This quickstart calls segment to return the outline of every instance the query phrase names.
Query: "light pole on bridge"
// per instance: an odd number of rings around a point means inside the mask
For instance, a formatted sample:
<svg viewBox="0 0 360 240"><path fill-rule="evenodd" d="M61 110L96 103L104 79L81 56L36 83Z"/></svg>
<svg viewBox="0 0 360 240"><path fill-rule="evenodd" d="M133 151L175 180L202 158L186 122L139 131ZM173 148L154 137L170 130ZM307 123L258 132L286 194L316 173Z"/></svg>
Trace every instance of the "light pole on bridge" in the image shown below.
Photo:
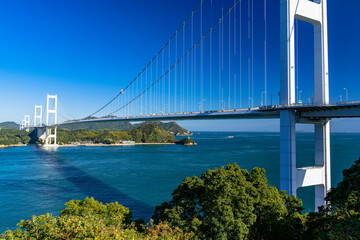
<svg viewBox="0 0 360 240"><path fill-rule="evenodd" d="M266 91L262 91L261 94L261 106L264 106L264 97L263 97L266 93Z"/></svg>
<svg viewBox="0 0 360 240"><path fill-rule="evenodd" d="M342 88L345 90L346 94L346 102L348 102L348 92L347 88Z"/></svg>

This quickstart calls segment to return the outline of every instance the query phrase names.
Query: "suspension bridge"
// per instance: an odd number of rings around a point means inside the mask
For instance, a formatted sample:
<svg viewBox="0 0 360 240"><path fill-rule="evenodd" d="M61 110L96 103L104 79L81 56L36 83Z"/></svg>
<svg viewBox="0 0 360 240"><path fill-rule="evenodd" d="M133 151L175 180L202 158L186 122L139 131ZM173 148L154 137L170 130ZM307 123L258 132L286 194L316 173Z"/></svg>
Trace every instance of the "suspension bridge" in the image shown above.
<svg viewBox="0 0 360 240"><path fill-rule="evenodd" d="M90 122L110 121L189 120L218 119L280 119L280 188L295 196L299 187L315 186L315 206L325 205L324 198L331 187L330 176L330 118L360 117L360 101L349 101L346 89L346 101L335 101L330 104L329 85L327 22L327 0L280 0L280 69L279 90L275 95L280 100L269 98L268 56L267 1L265 0L258 9L254 6L254 0L241 0L227 1L228 6L220 5L214 0L202 0L170 38L143 69L109 101L91 114L83 118L66 118L58 112L58 102L57 95L47 95L45 115L41 105L35 105L33 121L30 121L30 115L26 115L21 125L20 129L35 128L39 138L43 138L46 146L56 146L57 127L61 125ZM298 41L299 22L312 23L314 38L314 84L313 94L307 101L303 102L299 88L298 65L299 45ZM295 126L300 123L313 125L315 133L315 146L314 166L305 168L296 168L296 147ZM254 19L255 12L263 12L263 20ZM63 122L58 122L58 114L63 118Z"/></svg>

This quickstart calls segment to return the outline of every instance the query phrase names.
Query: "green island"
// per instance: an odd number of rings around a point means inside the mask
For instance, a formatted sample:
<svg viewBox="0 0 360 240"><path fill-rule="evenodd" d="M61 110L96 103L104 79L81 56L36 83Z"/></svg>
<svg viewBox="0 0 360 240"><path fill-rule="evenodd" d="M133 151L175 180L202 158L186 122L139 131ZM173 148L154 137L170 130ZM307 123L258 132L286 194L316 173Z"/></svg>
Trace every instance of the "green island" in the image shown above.
<svg viewBox="0 0 360 240"><path fill-rule="evenodd" d="M34 216L30 219L20 221L16 230L8 230L0 235L0 239L152 239L274 239L359 239L360 233L360 158L350 168L343 171L343 180L336 187L331 189L326 199L328 205L320 208L317 212L303 213L302 201L294 196L287 196L286 192L280 191L268 183L264 168L255 168L250 172L241 168L235 164L229 164L225 167L208 170L200 176L187 177L172 193L172 199L156 207L152 219L146 225L142 219L133 220L132 211L116 202L104 204L91 198L83 200L72 200L66 203L59 216L54 216L48 213L44 215Z"/></svg>
<svg viewBox="0 0 360 240"><path fill-rule="evenodd" d="M72 125L68 126L68 125L63 126L57 130L57 141L59 145L83 145L104 144L108 145L115 144L129 144L133 143L142 144L170 144L191 145L195 144L193 140L188 138L185 138L179 141L175 137L174 135L181 136L189 136L191 133L174 122L165 123L159 122L147 122L139 124L123 123L113 123L97 123L79 124L79 126ZM0 129L0 146L11 146L33 144L42 144L42 142L36 138L34 131L29 133L25 131L15 130L16 125L10 125L12 129ZM105 127L109 127L112 129L105 129Z"/></svg>

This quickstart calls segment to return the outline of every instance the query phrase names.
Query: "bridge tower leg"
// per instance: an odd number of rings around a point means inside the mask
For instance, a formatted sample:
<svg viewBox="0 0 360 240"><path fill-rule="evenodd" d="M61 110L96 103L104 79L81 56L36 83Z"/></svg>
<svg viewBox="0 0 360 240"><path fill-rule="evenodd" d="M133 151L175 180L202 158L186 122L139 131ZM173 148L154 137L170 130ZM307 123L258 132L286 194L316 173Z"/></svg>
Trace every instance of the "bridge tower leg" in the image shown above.
<svg viewBox="0 0 360 240"><path fill-rule="evenodd" d="M24 122L24 127L28 133L30 130L30 115L25 115Z"/></svg>
<svg viewBox="0 0 360 240"><path fill-rule="evenodd" d="M34 112L34 127L38 127L37 126L41 127L42 125L42 106L40 105L35 105Z"/></svg>
<svg viewBox="0 0 360 240"><path fill-rule="evenodd" d="M57 95L51 95L47 94L46 114L46 130L45 128L46 135L45 142L45 146L57 146L57 127L55 126L50 126L52 125L56 125L57 123ZM50 99L53 99L54 101L54 106L52 107L50 107ZM50 121L50 117L52 116L55 118L54 119L51 123Z"/></svg>
<svg viewBox="0 0 360 240"><path fill-rule="evenodd" d="M281 8L280 12L281 16L280 24L281 32L280 36L281 46L280 59L281 63L280 96L280 101L282 105L291 105L295 103L295 19L313 24L314 28L314 98L315 104L327 104L329 100L328 75L328 52L327 29L327 0L281 0ZM322 121L314 121L315 139L315 158L314 167L303 168L299 169L296 168L296 142L295 129L297 120L297 115L295 111L291 110L283 110L280 114L280 188L295 196L298 187L315 186L315 206L318 207L325 204L324 198L331 187L330 174L330 132L329 119Z"/></svg>

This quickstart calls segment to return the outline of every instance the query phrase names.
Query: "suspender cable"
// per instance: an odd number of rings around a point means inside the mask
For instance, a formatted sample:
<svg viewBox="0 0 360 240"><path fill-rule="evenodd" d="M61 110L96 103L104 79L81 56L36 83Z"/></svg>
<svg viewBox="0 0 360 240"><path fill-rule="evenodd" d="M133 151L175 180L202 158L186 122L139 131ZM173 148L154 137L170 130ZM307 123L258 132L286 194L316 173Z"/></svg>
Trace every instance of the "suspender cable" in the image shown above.
<svg viewBox="0 0 360 240"><path fill-rule="evenodd" d="M150 90L149 99L149 104L150 114L154 113L153 112L152 107L153 106L152 99L151 91ZM153 68L151 64L150 69L150 82L153 82ZM151 90L153 90L152 88Z"/></svg>
<svg viewBox="0 0 360 240"><path fill-rule="evenodd" d="M140 115L144 114L142 113L143 109L143 97L141 97L140 100ZM142 91L142 86L143 82L142 84L143 79L141 78L143 78L141 74L140 87L140 91Z"/></svg>
<svg viewBox="0 0 360 240"><path fill-rule="evenodd" d="M233 38L234 44L234 56L236 56L237 52L237 41L236 43L237 37L237 33L236 31L237 29L236 24L237 26L236 22L237 24L236 18L237 20L237 11L235 7L234 12L234 40ZM234 0L234 4L235 4L235 0Z"/></svg>
<svg viewBox="0 0 360 240"><path fill-rule="evenodd" d="M224 44L223 46L224 40L224 29L223 20L221 23L222 27L221 28L221 37L222 39L221 44L222 42L221 49L221 60L222 58L221 62L222 63L221 67L223 71L224 59ZM222 15L224 11L224 10L223 6L222 9Z"/></svg>
<svg viewBox="0 0 360 240"><path fill-rule="evenodd" d="M170 113L170 99L171 93L170 95L171 83L171 74L169 74L168 77L168 113ZM168 69L170 69L171 65L171 49L170 45L169 45L168 64L169 64Z"/></svg>
<svg viewBox="0 0 360 240"><path fill-rule="evenodd" d="M185 64L186 63L182 62L182 86L181 88L182 90L181 107L182 105L181 112L184 112L184 96L185 88L184 84L185 78L184 73L185 75ZM184 26L183 33L183 53L182 53L184 56L185 52L185 30L186 30Z"/></svg>
<svg viewBox="0 0 360 240"><path fill-rule="evenodd" d="M251 63L252 68L251 72L252 78L252 93L251 104L253 109L254 95L254 0L252 0L252 4L251 8L252 10L251 19L252 23L251 26L252 26L251 31L252 37L251 35L252 45L251 43L252 49L251 48L252 53L252 65Z"/></svg>
<svg viewBox="0 0 360 240"><path fill-rule="evenodd" d="M145 107L146 111L143 112L146 112L147 115L149 113L149 109L148 104L149 101L147 101L147 96L145 96ZM148 70L146 70L146 87L148 84Z"/></svg>
<svg viewBox="0 0 360 240"><path fill-rule="evenodd" d="M240 17L239 24L239 28L240 26L239 32L240 30L239 37L240 38L239 45L240 45L239 48L240 62L239 60L240 65L240 69L239 67L240 73L240 108L242 108L242 3L240 0L239 9L240 14L239 19Z"/></svg>
<svg viewBox="0 0 360 240"><path fill-rule="evenodd" d="M162 103L162 108L160 109L164 110L161 112L165 113L165 81L163 81L162 84L162 90L161 94L162 98L161 105ZM164 71L164 53L162 53L162 68L161 73L165 72Z"/></svg>
<svg viewBox="0 0 360 240"><path fill-rule="evenodd" d="M210 33L210 32L214 30L214 28L218 26L223 20L236 6L240 1L241 0L238 0L235 5L232 6L205 34L186 52L184 56L183 56L178 60L176 61L174 65L170 68L161 76L154 82L142 92L137 96L120 108L115 111L114 113L119 111L138 99L140 97L147 92L154 86L162 79L168 74L182 61L206 38Z"/></svg>
<svg viewBox="0 0 360 240"><path fill-rule="evenodd" d="M177 65L175 65L175 81L174 86L175 84L174 92L175 90L174 95L174 111L176 114L177 110L177 106L176 102L177 98ZM176 42L175 51L175 62L177 61L178 47L178 39L176 34L176 39L175 44Z"/></svg>
<svg viewBox="0 0 360 240"><path fill-rule="evenodd" d="M209 110L212 110L212 32L210 32L210 45L209 50L210 48L209 55L210 53L209 60L209 80L210 84L209 82L210 87L209 106ZM210 17L212 21L212 0L211 1L211 12Z"/></svg>
<svg viewBox="0 0 360 240"><path fill-rule="evenodd" d="M203 42L201 42L200 47L200 101L202 105L203 110L204 109L203 102ZM200 17L200 37L202 36L203 14L202 9L203 11L203 7L201 4Z"/></svg>
<svg viewBox="0 0 360 240"><path fill-rule="evenodd" d="M267 104L267 4L266 0L264 0L264 10L265 30L265 36L264 51L264 55L265 75L264 73L265 81L265 89L264 93L265 97L264 103L265 101L265 107Z"/></svg>
<svg viewBox="0 0 360 240"><path fill-rule="evenodd" d="M222 109L222 103L221 86L221 53L222 55L221 48L221 44L222 40L221 35L221 25L220 23L219 30L219 88L218 86L219 94L219 109Z"/></svg>
<svg viewBox="0 0 360 240"><path fill-rule="evenodd" d="M192 64L191 65L191 107L193 111L195 110L194 105L194 73L194 52L192 52L191 57ZM195 44L194 43L194 29L193 18L192 16L191 23L191 45Z"/></svg>
<svg viewBox="0 0 360 240"><path fill-rule="evenodd" d="M248 49L248 87L249 105L249 109L251 106L251 67L250 54ZM250 0L248 0L248 42L250 46L251 29L250 20L250 12L251 14L250 7Z"/></svg>
<svg viewBox="0 0 360 240"><path fill-rule="evenodd" d="M194 65L193 63L194 71L194 111L196 110L196 106L197 100L196 95L197 97L197 70L196 72L197 68L197 60L196 49L194 49Z"/></svg>
<svg viewBox="0 0 360 240"><path fill-rule="evenodd" d="M89 118L93 116L98 113L109 105L116 99L136 81L141 75L155 60L166 48L175 37L178 33L193 16L198 10L202 4L203 4L204 0L201 0L201 1L195 8L191 13L186 19L184 22L170 38L165 44L159 51L151 60L140 72L133 80L112 99L106 104L101 108L92 114L85 118Z"/></svg>
<svg viewBox="0 0 360 240"><path fill-rule="evenodd" d="M189 106L191 107L191 102L190 93L191 95L190 88L191 90L190 83L191 83L190 78L191 78L190 71L191 56L188 56L187 60L186 69L186 111L190 113Z"/></svg>
<svg viewBox="0 0 360 240"><path fill-rule="evenodd" d="M236 28L236 24L237 14L236 9L235 7L234 14L234 55L235 57L237 53L236 52L236 45L237 37ZM234 74L234 104L233 108L236 109L237 107L237 80L236 71ZM235 0L234 1L235 3Z"/></svg>
<svg viewBox="0 0 360 240"><path fill-rule="evenodd" d="M229 60L228 58L229 71L228 76L229 80L228 99L228 109L231 109L231 13L229 13L229 30L228 51L229 57L228 55Z"/></svg>
<svg viewBox="0 0 360 240"><path fill-rule="evenodd" d="M158 88L160 87L156 87L154 90L155 94L154 99L155 113L158 113L158 98L159 94L158 93ZM158 76L158 58L156 61L156 72L155 77L157 80Z"/></svg>

